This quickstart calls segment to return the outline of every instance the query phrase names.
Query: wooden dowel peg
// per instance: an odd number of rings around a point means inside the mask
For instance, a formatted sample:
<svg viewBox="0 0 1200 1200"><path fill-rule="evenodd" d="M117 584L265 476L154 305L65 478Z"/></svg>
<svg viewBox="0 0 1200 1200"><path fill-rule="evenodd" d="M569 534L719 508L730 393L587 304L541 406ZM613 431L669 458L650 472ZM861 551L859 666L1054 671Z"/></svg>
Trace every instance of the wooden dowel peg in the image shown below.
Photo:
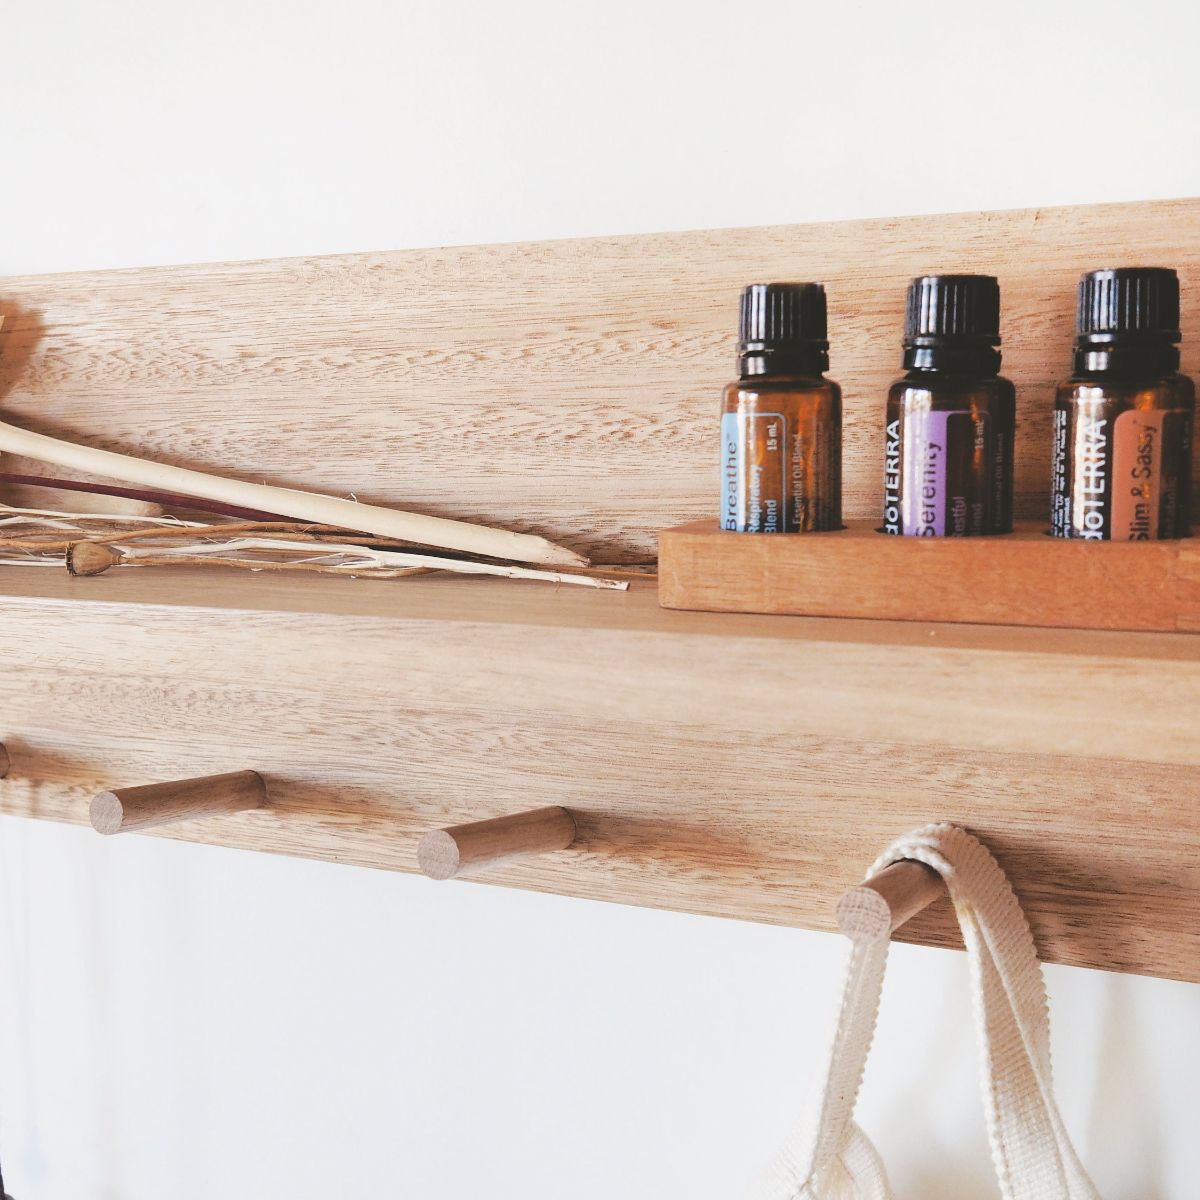
<svg viewBox="0 0 1200 1200"><path fill-rule="evenodd" d="M422 837L418 847L418 863L422 872L431 878L442 880L464 876L488 869L517 858L566 849L574 842L577 832L575 819L566 809L555 806L429 832Z"/></svg>
<svg viewBox="0 0 1200 1200"><path fill-rule="evenodd" d="M889 866L869 880L845 893L838 904L836 914L840 930L850 938L876 941L888 939L894 931L945 893L942 878L937 872L919 862L907 860Z"/></svg>
<svg viewBox="0 0 1200 1200"><path fill-rule="evenodd" d="M0 741L0 779L6 778L11 766L11 758L5 745Z"/></svg>
<svg viewBox="0 0 1200 1200"><path fill-rule="evenodd" d="M265 781L256 771L240 771L226 774L194 778L101 792L91 801L90 818L93 827L98 833L109 834L140 830L180 821L248 810L262 806L267 798Z"/></svg>

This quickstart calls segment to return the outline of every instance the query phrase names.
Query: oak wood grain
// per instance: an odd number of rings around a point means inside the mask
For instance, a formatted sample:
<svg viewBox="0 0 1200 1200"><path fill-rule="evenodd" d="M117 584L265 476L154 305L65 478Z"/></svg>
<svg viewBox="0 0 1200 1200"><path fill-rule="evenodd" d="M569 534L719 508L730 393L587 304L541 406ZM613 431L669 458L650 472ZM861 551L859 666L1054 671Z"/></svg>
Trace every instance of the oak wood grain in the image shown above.
<svg viewBox="0 0 1200 1200"><path fill-rule="evenodd" d="M1048 538L1044 524L1023 523L1010 535L975 538L894 537L879 533L875 522L851 522L846 529L830 533L781 535L723 532L715 519L664 531L660 536L659 586L661 603L668 608L899 620L988 623L1071 628L1194 633L1200 631L1200 551L1194 539L1148 542L1099 542Z"/></svg>
<svg viewBox="0 0 1200 1200"><path fill-rule="evenodd" d="M563 805L577 818L578 838L569 854L523 859L480 876L489 882L627 903L834 930L836 901L895 836L932 820L956 821L980 835L1011 875L1045 959L1200 981L1200 638L1178 635L709 614L661 610L651 582L620 595L487 580L331 581L321 589L215 572L124 570L96 580L70 580L50 570L6 570L0 605L0 736L13 758L0 797L5 812L85 822L91 796L114 781L215 774L251 763L268 780L269 807L153 831L168 836L414 872L422 833L541 806ZM903 926L900 938L954 946L959 937L941 900Z"/></svg>
<svg viewBox="0 0 1200 1200"><path fill-rule="evenodd" d="M756 279L816 279L829 286L832 373L845 396L845 513L874 520L881 500L883 396L899 369L904 287L911 276L933 270L991 272L1001 277L1004 372L1017 383L1016 515L1041 520L1047 506L1053 385L1069 370L1076 281L1086 268L1138 264L1174 265L1182 275L1185 370L1200 370L1200 199L484 246L0 279L0 412L32 429L189 467L540 533L611 562L651 558L656 529L710 516L716 505L716 411L721 386L733 376L738 290Z"/></svg>

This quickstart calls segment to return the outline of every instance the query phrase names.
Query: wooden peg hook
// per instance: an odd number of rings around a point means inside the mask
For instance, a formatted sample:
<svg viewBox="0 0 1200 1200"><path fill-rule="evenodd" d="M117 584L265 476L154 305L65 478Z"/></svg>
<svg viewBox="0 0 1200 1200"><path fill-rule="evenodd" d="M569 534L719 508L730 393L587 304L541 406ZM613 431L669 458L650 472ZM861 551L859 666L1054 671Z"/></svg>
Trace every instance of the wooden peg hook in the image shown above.
<svg viewBox="0 0 1200 1200"><path fill-rule="evenodd" d="M921 863L911 860L905 860L893 864L862 884L846 892L838 903L836 914L840 930L849 938L873 941L887 940L894 931L945 893L942 878L938 873Z"/></svg>
<svg viewBox="0 0 1200 1200"><path fill-rule="evenodd" d="M574 842L577 832L575 819L565 808L553 806L488 820L427 832L418 845L418 863L422 872L431 878L442 880L473 874L521 857L566 849Z"/></svg>
<svg viewBox="0 0 1200 1200"><path fill-rule="evenodd" d="M11 766L11 758L5 745L0 741L0 779L6 778Z"/></svg>
<svg viewBox="0 0 1200 1200"><path fill-rule="evenodd" d="M249 810L262 806L267 798L265 781L256 771L241 771L220 775L194 778L101 792L90 803L90 821L97 833L110 834L139 830L190 819Z"/></svg>

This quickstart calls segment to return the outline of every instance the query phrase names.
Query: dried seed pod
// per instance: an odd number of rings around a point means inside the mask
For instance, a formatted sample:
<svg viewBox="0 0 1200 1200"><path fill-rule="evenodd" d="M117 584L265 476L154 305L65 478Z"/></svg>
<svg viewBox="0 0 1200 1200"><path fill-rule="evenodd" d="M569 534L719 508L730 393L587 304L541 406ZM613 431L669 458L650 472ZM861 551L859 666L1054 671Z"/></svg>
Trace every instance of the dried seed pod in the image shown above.
<svg viewBox="0 0 1200 1200"><path fill-rule="evenodd" d="M74 576L92 576L102 574L120 561L121 554L108 545L90 541L81 541L73 544L67 549L66 562L68 571Z"/></svg>

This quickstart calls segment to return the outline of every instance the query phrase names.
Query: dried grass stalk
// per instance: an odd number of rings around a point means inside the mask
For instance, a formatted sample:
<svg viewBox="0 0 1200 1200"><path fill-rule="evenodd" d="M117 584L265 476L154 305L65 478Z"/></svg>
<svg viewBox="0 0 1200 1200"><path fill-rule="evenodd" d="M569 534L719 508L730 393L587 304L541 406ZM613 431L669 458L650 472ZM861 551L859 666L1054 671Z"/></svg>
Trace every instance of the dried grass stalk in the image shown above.
<svg viewBox="0 0 1200 1200"><path fill-rule="evenodd" d="M207 512L242 520L262 520L272 518L272 514L171 493L124 487L92 481L68 480L50 476L37 476L0 472L0 483L21 485L38 489L70 492L90 499L78 501L80 511L112 512L130 514L160 515L167 508L183 508ZM126 507L96 507L97 501L106 497Z"/></svg>
<svg viewBox="0 0 1200 1200"><path fill-rule="evenodd" d="M66 565L73 575L99 575L115 566L218 565L253 570L298 570L359 577L392 578L410 574L437 571L546 581L609 590L627 590L628 583L617 580L502 564L443 558L425 554L393 551L336 543L302 543L270 538L241 538L227 541L170 548L130 546L111 542L80 541L67 551ZM303 557L282 560L266 556L303 552Z"/></svg>
<svg viewBox="0 0 1200 1200"><path fill-rule="evenodd" d="M31 549L45 552L64 551L77 542L81 533L87 532L87 541L123 543L147 539L177 543L237 535L268 533L279 539L299 542L328 541L333 534L337 541L357 545L378 545L390 548L412 549L411 543L370 535L358 534L339 528L297 522L249 521L214 524L181 521L175 518L153 519L155 523L144 528L104 530L98 526L119 523L111 514L61 514L38 510L12 510L0 505L0 513L20 514L0 518L0 547ZM121 518L145 526L147 518ZM89 523L94 531L86 531ZM57 532L60 536L45 536Z"/></svg>
<svg viewBox="0 0 1200 1200"><path fill-rule="evenodd" d="M519 562L587 566L587 558L540 537L494 529L465 522L367 505L344 499L226 478L73 443L0 422L0 451L5 451L86 474L94 474L146 487L411 542Z"/></svg>
<svg viewBox="0 0 1200 1200"><path fill-rule="evenodd" d="M124 555L120 547L94 542L81 542L71 546L66 555L66 567L72 576L96 576L124 563L139 566L180 566L195 565L233 567L259 572L301 572L327 574L346 574L343 570L317 562L300 561L250 560L244 558L200 555L178 552L158 554L152 551L142 551L135 555ZM433 567L405 567L388 570L380 569L363 572L373 578L398 578L432 573Z"/></svg>

